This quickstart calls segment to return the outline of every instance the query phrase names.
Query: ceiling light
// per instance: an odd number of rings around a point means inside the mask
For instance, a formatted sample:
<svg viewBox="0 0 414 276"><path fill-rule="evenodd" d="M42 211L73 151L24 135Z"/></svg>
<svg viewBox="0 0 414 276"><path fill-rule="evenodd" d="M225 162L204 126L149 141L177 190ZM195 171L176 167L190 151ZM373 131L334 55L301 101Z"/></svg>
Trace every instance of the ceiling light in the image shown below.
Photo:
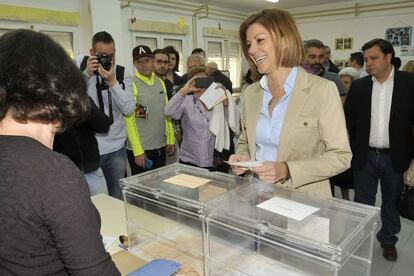
<svg viewBox="0 0 414 276"><path fill-rule="evenodd" d="M269 2L275 3L279 2L279 0L265 0Z"/></svg>

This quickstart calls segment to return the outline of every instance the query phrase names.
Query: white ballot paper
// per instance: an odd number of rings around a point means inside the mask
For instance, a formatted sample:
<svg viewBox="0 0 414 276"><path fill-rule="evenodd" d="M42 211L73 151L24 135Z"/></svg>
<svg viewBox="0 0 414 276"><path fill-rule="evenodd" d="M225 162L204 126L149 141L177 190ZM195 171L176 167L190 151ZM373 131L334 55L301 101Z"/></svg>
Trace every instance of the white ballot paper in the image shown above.
<svg viewBox="0 0 414 276"><path fill-rule="evenodd" d="M213 82L207 89L200 97L199 100L203 102L206 106L209 111L212 107L213 107L227 98L225 92L225 91L220 88L216 89L217 88L217 84Z"/></svg>
<svg viewBox="0 0 414 276"><path fill-rule="evenodd" d="M287 224L287 230L290 232L296 233L311 239L326 243L329 243L329 225L330 227L329 219L324 217L320 217L315 215L311 215L301 221L294 220L292 219L288 219Z"/></svg>
<svg viewBox="0 0 414 276"><path fill-rule="evenodd" d="M252 168L264 165L261 162L257 161L249 161L239 162L223 161L225 162L232 166L238 166L248 168Z"/></svg>
<svg viewBox="0 0 414 276"><path fill-rule="evenodd" d="M257 205L256 207L275 213L300 221L320 209L307 205L303 204L287 199L276 196Z"/></svg>
<svg viewBox="0 0 414 276"><path fill-rule="evenodd" d="M116 237L108 236L102 236L102 241L104 245L104 248L107 249L118 239Z"/></svg>

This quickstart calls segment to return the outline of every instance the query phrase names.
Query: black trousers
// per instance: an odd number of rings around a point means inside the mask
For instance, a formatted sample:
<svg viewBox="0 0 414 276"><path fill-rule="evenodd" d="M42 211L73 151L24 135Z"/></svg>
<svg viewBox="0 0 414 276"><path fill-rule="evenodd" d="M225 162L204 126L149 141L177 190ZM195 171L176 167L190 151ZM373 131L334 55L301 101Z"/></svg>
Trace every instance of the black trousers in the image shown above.
<svg viewBox="0 0 414 276"><path fill-rule="evenodd" d="M165 146L161 148L152 150L145 150L145 154L147 159L150 159L153 163L152 167L149 169L144 168L137 165L136 165L134 156L133 151L129 150L127 150L128 161L131 169L131 174L133 175L152 170L166 165L166 151Z"/></svg>

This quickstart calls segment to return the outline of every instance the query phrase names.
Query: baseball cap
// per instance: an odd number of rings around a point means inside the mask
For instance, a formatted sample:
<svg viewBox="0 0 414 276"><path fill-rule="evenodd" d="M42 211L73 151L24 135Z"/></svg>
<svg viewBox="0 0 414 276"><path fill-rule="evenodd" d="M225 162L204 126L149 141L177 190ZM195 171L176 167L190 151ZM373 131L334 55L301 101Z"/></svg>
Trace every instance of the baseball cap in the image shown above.
<svg viewBox="0 0 414 276"><path fill-rule="evenodd" d="M154 56L151 50L148 46L143 45L139 45L134 48L132 53L133 59L133 60L137 60L143 57L154 57Z"/></svg>

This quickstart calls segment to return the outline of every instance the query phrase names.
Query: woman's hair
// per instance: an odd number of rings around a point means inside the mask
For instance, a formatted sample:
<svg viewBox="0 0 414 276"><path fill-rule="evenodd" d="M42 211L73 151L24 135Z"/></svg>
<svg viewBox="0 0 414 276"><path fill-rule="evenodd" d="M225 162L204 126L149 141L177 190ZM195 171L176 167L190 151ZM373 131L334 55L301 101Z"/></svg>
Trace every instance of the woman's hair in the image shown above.
<svg viewBox="0 0 414 276"><path fill-rule="evenodd" d="M87 117L89 110L89 102L86 84L81 72L75 65L62 47L45 34L29 30L15 30L7 33L0 37L0 121L9 113L13 119L21 123L29 121L44 123L58 123L60 131L66 129L74 123Z"/></svg>
<svg viewBox="0 0 414 276"><path fill-rule="evenodd" d="M199 74L204 73L208 76L209 76L208 71L207 73L207 68L204 66L198 66L200 67L191 68L193 69L189 70L188 75L188 80L189 80L194 77L194 76Z"/></svg>
<svg viewBox="0 0 414 276"><path fill-rule="evenodd" d="M248 61L253 74L257 74L258 75L256 67L249 57L247 43L247 29L252 25L256 23L261 25L272 35L272 39L275 49L275 53L277 66L290 67L302 65L305 56L304 52L303 43L300 35L294 20L288 12L274 8L269 8L248 17L241 25L239 29L239 33L242 49L245 56Z"/></svg>
<svg viewBox="0 0 414 276"><path fill-rule="evenodd" d="M402 69L402 71L413 73L414 73L414 60L411 60L407 62Z"/></svg>
<svg viewBox="0 0 414 276"><path fill-rule="evenodd" d="M167 55L174 54L176 58L176 63L174 67L174 71L177 72L179 71L179 65L180 61L179 52L172 46L166 46L163 50L167 52L169 54Z"/></svg>
<svg viewBox="0 0 414 276"><path fill-rule="evenodd" d="M349 76L351 79L353 81L359 78L360 78L360 76L359 71L352 67L346 67L342 69L341 69L338 74L340 77L343 76Z"/></svg>

